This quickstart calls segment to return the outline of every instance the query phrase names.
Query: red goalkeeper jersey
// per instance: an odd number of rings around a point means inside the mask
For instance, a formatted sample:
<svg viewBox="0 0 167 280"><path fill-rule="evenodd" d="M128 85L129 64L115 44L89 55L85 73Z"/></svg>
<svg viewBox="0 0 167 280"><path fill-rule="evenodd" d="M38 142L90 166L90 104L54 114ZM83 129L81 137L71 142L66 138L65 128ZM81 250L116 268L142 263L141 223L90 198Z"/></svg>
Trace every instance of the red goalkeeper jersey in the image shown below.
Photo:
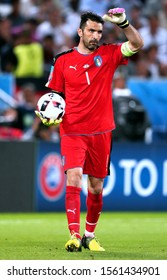
<svg viewBox="0 0 167 280"><path fill-rule="evenodd" d="M115 127L114 117L112 103L112 79L115 71L120 64L127 64L127 59L123 58L121 51L121 45L111 44L104 44L99 47L91 54L85 55L78 52L76 48L60 54L55 57L54 67L52 67L47 85L47 87L55 91L62 92L65 94L66 110L63 121L60 125L60 135L87 135L101 133L113 130Z"/></svg>

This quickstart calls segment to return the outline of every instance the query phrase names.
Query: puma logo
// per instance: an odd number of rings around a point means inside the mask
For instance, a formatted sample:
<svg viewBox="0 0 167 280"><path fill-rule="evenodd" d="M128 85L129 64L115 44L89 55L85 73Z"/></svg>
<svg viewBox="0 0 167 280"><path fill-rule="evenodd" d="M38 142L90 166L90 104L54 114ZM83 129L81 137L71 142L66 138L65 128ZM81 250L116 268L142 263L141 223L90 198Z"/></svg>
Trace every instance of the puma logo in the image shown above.
<svg viewBox="0 0 167 280"><path fill-rule="evenodd" d="M70 65L69 68L74 69L76 72L77 68L77 65L73 66Z"/></svg>
<svg viewBox="0 0 167 280"><path fill-rule="evenodd" d="M74 209L67 209L67 212L73 212L71 213L76 214L76 208Z"/></svg>

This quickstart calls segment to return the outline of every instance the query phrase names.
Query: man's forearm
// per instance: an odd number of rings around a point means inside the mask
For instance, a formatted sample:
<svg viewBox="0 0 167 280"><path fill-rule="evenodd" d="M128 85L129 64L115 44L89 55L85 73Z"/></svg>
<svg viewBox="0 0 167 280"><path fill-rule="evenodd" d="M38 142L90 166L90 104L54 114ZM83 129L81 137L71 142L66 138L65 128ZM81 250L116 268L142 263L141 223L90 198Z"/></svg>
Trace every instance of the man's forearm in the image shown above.
<svg viewBox="0 0 167 280"><path fill-rule="evenodd" d="M129 46L131 50L135 52L136 51L137 51L143 47L144 43L144 42L141 36L137 30L130 24L129 25L129 26L121 30L124 32L124 33L129 42Z"/></svg>
<svg viewBox="0 0 167 280"><path fill-rule="evenodd" d="M104 21L108 21L112 23L116 24L121 28L125 35L128 40L127 44L125 46L125 53L130 53L127 56L131 55L139 50L143 47L144 43L142 38L138 31L132 26L126 18L125 9L123 8L113 8L115 9L110 9L103 17ZM127 48L127 52L126 50Z"/></svg>

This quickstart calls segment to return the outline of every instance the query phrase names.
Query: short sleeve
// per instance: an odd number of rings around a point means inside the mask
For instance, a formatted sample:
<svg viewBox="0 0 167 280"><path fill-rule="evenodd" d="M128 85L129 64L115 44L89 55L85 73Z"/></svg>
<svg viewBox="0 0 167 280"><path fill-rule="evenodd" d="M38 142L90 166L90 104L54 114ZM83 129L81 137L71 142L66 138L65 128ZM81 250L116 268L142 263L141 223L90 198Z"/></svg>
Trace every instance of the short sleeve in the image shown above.
<svg viewBox="0 0 167 280"><path fill-rule="evenodd" d="M51 68L47 84L45 85L49 88L55 91L62 92L64 93L64 77L62 69L63 69L63 61L61 57L57 58L54 63L51 67Z"/></svg>

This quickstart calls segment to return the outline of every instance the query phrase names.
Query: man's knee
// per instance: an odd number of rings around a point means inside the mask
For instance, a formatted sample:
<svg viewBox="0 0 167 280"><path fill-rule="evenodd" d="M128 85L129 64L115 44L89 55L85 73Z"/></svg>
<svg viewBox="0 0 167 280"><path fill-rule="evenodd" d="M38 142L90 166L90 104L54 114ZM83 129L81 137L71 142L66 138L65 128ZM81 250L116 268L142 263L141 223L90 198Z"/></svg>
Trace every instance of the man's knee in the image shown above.
<svg viewBox="0 0 167 280"><path fill-rule="evenodd" d="M95 194L99 194L102 193L104 180L105 179L97 178L89 176L89 180L88 187L89 191Z"/></svg>
<svg viewBox="0 0 167 280"><path fill-rule="evenodd" d="M82 169L80 168L72 168L74 169L69 169L67 172L67 185L69 185L79 187L83 186L82 185Z"/></svg>

